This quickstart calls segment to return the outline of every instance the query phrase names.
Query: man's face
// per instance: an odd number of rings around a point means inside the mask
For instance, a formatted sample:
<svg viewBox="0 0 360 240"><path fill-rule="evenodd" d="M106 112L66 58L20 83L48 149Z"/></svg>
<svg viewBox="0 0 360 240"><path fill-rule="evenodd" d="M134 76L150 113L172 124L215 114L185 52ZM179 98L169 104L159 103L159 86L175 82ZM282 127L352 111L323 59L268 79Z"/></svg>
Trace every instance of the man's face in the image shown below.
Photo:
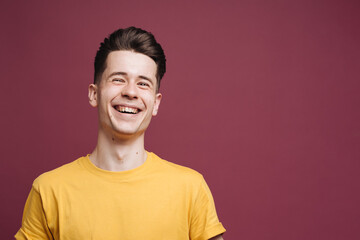
<svg viewBox="0 0 360 240"><path fill-rule="evenodd" d="M140 135L144 133L148 126L152 117L156 115L158 110L161 98L161 94L156 91L157 86L156 75L157 67L155 62L149 57L143 54L130 51L113 51L108 55L106 63L106 68L103 73L100 81L97 85L91 84L89 87L89 98L91 106L98 107L98 111L100 130L111 133L118 136L123 136Z"/></svg>

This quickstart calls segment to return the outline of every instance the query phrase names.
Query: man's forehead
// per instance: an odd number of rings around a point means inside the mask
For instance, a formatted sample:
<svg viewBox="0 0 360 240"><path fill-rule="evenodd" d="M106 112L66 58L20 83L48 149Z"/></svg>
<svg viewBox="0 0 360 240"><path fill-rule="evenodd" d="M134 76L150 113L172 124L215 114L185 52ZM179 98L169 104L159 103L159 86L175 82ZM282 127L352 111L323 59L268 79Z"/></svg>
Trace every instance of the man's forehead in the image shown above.
<svg viewBox="0 0 360 240"><path fill-rule="evenodd" d="M128 51L120 50L118 51L114 51L110 52L106 60L105 73L109 76L116 73L122 73L118 75L135 76L143 76L147 78L156 79L157 66L154 60L144 54L132 51Z"/></svg>

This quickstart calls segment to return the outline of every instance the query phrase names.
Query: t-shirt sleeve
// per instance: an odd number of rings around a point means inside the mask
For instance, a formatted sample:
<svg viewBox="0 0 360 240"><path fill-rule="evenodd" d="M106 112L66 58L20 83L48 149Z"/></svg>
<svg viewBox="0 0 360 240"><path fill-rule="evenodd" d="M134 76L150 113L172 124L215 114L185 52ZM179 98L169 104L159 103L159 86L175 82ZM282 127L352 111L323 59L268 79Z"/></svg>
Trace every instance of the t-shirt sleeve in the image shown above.
<svg viewBox="0 0 360 240"><path fill-rule="evenodd" d="M212 195L208 186L203 178L201 176L201 180L199 185L199 189L197 193L191 213L190 218L190 240L207 240L213 237L223 233L226 231L222 224L219 222L215 207L214 201Z"/></svg>
<svg viewBox="0 0 360 240"><path fill-rule="evenodd" d="M43 207L41 196L34 186L33 186L27 199L24 210L23 215L22 222L22 226L16 234L15 239L19 240L46 239L53 239L51 233L48 228L46 218Z"/></svg>

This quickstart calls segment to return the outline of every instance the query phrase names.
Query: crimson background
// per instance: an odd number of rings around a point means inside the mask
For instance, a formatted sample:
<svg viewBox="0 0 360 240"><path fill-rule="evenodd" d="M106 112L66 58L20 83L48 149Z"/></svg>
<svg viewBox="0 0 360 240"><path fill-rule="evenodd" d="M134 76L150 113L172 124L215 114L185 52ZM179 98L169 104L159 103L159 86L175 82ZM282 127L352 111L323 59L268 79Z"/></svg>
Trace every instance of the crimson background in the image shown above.
<svg viewBox="0 0 360 240"><path fill-rule="evenodd" d="M168 160L191 167L203 173L212 190L220 218L227 229L225 239L360 239L360 183L360 137L359 88L360 64L359 1L342 0L320 1L316 0L192 1L38 1L0 1L1 39L1 162L0 231L4 239L10 239L20 226L22 210L33 179L43 172L57 167L91 151L95 145L97 129L96 111L88 105L87 86L92 80L94 55L100 43L107 34L119 27L134 25L152 31L167 53L168 67L162 86L163 99L159 116L154 119L146 137L147 148Z"/></svg>

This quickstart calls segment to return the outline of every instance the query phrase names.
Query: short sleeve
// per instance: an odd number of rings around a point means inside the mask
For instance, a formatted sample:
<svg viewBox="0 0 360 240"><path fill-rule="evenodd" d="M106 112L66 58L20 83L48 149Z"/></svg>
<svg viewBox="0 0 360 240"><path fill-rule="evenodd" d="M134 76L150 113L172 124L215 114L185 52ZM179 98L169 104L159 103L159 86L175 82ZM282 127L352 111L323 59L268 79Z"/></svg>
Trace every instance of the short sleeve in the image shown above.
<svg viewBox="0 0 360 240"><path fill-rule="evenodd" d="M18 240L47 239L53 239L53 238L47 226L47 223L40 194L33 186L27 199L24 210L23 215L22 222L22 226L16 234L14 238Z"/></svg>
<svg viewBox="0 0 360 240"><path fill-rule="evenodd" d="M213 237L223 233L226 231L221 222L219 222L215 207L214 201L212 195L208 186L203 178L201 176L201 181L199 185L199 189L196 197L192 209L190 217L190 240L207 240Z"/></svg>

